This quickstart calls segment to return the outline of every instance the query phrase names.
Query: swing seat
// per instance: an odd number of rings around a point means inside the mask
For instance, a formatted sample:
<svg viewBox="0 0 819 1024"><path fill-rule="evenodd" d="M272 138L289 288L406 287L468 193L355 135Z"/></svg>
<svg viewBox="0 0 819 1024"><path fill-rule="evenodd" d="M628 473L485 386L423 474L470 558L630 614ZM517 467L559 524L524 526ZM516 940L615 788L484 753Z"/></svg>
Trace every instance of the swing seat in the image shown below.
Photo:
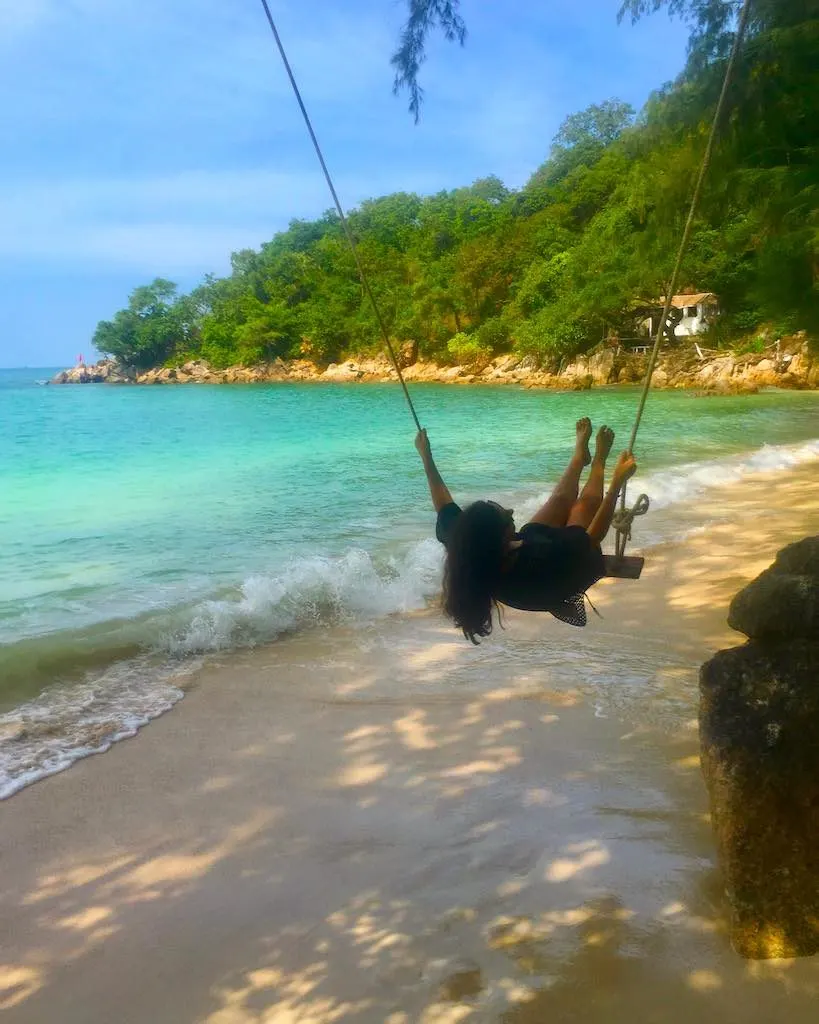
<svg viewBox="0 0 819 1024"><path fill-rule="evenodd" d="M603 555L606 577L622 579L639 579L644 565L645 559L639 556L627 556Z"/></svg>

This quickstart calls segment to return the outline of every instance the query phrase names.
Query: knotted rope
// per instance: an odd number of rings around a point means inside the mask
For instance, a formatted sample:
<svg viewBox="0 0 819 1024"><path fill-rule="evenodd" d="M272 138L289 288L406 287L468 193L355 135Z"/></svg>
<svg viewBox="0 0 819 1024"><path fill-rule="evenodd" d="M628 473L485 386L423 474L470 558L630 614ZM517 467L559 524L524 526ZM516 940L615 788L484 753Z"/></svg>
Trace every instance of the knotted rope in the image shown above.
<svg viewBox="0 0 819 1024"><path fill-rule="evenodd" d="M631 530L634 519L647 513L651 505L648 496L643 492L631 508L622 507L616 510L612 520L612 528L617 532L616 543L616 552L618 557L623 555L626 542L631 540Z"/></svg>

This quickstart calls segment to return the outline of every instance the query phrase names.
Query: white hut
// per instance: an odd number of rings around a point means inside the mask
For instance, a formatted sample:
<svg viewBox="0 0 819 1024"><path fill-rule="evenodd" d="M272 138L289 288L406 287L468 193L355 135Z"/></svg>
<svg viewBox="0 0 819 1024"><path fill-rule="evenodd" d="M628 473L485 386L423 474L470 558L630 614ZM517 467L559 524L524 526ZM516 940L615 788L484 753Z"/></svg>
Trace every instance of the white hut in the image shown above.
<svg viewBox="0 0 819 1024"><path fill-rule="evenodd" d="M682 318L675 328L675 337L688 337L702 334L719 314L718 298L712 293L687 293L673 296L671 306L682 311ZM650 317L642 323L649 335L653 336L657 322L657 317ZM656 304L660 307L664 307L666 297L661 297Z"/></svg>

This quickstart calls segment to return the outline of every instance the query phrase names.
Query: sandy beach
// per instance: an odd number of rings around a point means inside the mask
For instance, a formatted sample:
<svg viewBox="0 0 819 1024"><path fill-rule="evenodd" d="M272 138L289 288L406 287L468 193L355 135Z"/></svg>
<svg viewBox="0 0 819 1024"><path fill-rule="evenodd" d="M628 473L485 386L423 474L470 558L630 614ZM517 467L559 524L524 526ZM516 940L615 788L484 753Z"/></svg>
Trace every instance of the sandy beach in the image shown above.
<svg viewBox="0 0 819 1024"><path fill-rule="evenodd" d="M748 963L736 957L727 942L720 882L699 766L696 728L698 667L713 651L742 642L724 623L729 599L789 542L819 531L819 466L810 465L717 488L676 516L683 540L650 550L641 582L605 581L591 595L602 615L581 632L542 616L516 614L481 648L471 648L434 611L306 635L208 663L178 707L125 743L24 790L0 806L0 1007L8 1024L215 1024L492 1021L674 1024L684 1022L816 1021L819 1009L819 961Z"/></svg>

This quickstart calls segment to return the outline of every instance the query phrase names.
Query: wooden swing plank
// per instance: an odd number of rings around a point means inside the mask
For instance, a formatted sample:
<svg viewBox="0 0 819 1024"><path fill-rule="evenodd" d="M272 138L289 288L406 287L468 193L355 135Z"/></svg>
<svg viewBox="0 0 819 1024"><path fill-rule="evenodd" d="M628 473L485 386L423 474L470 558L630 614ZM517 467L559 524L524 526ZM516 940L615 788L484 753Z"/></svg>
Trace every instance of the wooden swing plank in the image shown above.
<svg viewBox="0 0 819 1024"><path fill-rule="evenodd" d="M604 555L605 576L620 579L639 579L644 565L645 559L639 556L629 556L625 555L621 557L610 555Z"/></svg>

